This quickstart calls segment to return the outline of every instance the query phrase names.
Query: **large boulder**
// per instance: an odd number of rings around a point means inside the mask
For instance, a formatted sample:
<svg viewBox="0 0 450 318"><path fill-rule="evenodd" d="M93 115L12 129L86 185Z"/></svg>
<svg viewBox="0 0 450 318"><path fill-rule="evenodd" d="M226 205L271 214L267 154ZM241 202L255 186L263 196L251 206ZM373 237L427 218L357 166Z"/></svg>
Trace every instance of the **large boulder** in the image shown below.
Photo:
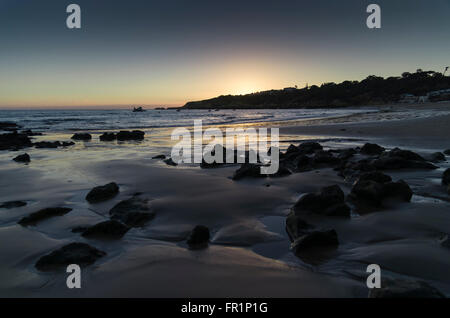
<svg viewBox="0 0 450 318"><path fill-rule="evenodd" d="M297 214L303 213L303 212L329 216L333 216L350 217L350 209L345 203L345 195L338 185L331 186L322 188L319 192L315 193L310 193L306 194L299 199L296 203L293 208L294 213Z"/></svg>
<svg viewBox="0 0 450 318"><path fill-rule="evenodd" d="M385 151L385 148L382 147L376 144L368 143L367 143L363 145L360 150L361 153L367 155L379 155Z"/></svg>
<svg viewBox="0 0 450 318"><path fill-rule="evenodd" d="M94 187L91 191L87 194L86 199L89 203L97 203L105 201L110 199L116 196L119 192L119 187L116 183L112 182L111 183L101 186Z"/></svg>
<svg viewBox="0 0 450 318"><path fill-rule="evenodd" d="M94 263L98 259L106 255L106 253L95 248L87 244L83 243L71 243L64 246L59 249L52 252L51 253L40 258L35 265L36 268L41 271L48 271L61 269L65 269L68 265L72 264L76 264L80 266L86 266Z"/></svg>
<svg viewBox="0 0 450 318"><path fill-rule="evenodd" d="M243 163L240 168L234 172L232 179L236 181L242 179L246 177L259 178L264 178L268 176L265 174L261 174L261 165L248 163Z"/></svg>
<svg viewBox="0 0 450 318"><path fill-rule="evenodd" d="M71 208L57 207L53 207L49 208L46 208L30 214L30 215L22 218L18 223L23 226L34 225L43 220L56 216L60 216L64 215L68 213L72 210Z"/></svg>
<svg viewBox="0 0 450 318"><path fill-rule="evenodd" d="M292 251L299 257L302 253L306 253L322 248L337 248L339 244L338 238L337 234L335 230L331 229L332 230L316 231L312 231L303 235L295 240L291 245Z"/></svg>
<svg viewBox="0 0 450 318"><path fill-rule="evenodd" d="M339 163L340 161L341 160L336 157L334 157L332 153L328 151L326 151L320 150L316 152L312 158L315 164L326 164L333 165Z"/></svg>
<svg viewBox="0 0 450 318"><path fill-rule="evenodd" d="M443 174L442 179L442 184L445 185L450 185L450 168L448 168L448 170L447 168Z"/></svg>
<svg viewBox="0 0 450 318"><path fill-rule="evenodd" d="M17 150L32 146L32 143L28 135L15 132L11 133L0 134L0 150Z"/></svg>
<svg viewBox="0 0 450 318"><path fill-rule="evenodd" d="M14 160L14 161L22 163L29 163L31 161L30 157L26 152L25 154L19 155L12 159Z"/></svg>
<svg viewBox="0 0 450 318"><path fill-rule="evenodd" d="M87 133L75 133L71 138L71 139L79 141L90 141L92 138L91 134Z"/></svg>
<svg viewBox="0 0 450 318"><path fill-rule="evenodd" d="M381 288L374 288L369 291L369 298L445 298L445 296L438 290L427 283L422 281L412 280L395 279L395 280L390 279L388 280L382 280L382 284Z"/></svg>
<svg viewBox="0 0 450 318"><path fill-rule="evenodd" d="M9 201L0 204L0 208L9 209L16 208L20 207L28 205L27 204L27 202L21 201Z"/></svg>
<svg viewBox="0 0 450 318"><path fill-rule="evenodd" d="M115 239L120 238L130 229L122 223L115 220L108 220L89 227L83 231L82 236L87 237L91 237L108 238Z"/></svg>
<svg viewBox="0 0 450 318"><path fill-rule="evenodd" d="M191 232L187 240L187 243L191 249L197 249L206 248L208 245L210 237L210 233L208 228L206 226L198 225L191 231Z"/></svg>
<svg viewBox="0 0 450 318"><path fill-rule="evenodd" d="M121 131L117 133L117 140L120 141L139 140L143 140L144 138L145 132L137 130L132 130L134 131Z"/></svg>
<svg viewBox="0 0 450 318"><path fill-rule="evenodd" d="M155 214L151 209L148 203L149 200L136 195L129 199L122 201L117 204L111 209L109 213L112 219L117 220L125 224L130 227L140 227L144 226L147 222L154 218Z"/></svg>

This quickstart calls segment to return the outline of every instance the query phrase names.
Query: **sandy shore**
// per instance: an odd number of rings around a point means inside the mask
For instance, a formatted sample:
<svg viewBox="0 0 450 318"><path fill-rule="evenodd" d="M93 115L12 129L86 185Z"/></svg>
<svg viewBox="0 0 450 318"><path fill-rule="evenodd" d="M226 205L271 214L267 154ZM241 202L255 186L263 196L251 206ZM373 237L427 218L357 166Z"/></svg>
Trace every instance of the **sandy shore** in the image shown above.
<svg viewBox="0 0 450 318"><path fill-rule="evenodd" d="M120 144L98 142L96 137L90 142L78 142L74 147L65 149L26 149L33 160L27 166L10 161L17 152L0 151L0 201L25 200L28 206L11 209L0 209L0 241L5 242L0 249L0 297L45 297L49 296L72 297L367 297L368 291L365 283L367 264L379 264L385 276L424 280L444 293L450 294L450 251L439 245L439 238L450 230L449 202L422 195L427 192L445 196L445 192L440 187L440 177L449 164L445 162L439 164L439 169L428 171L398 171L389 173L394 180L404 179L415 192L412 202L393 205L381 212L354 216L348 220L311 217L307 222L336 229L340 242L339 247L330 258L320 264L311 265L295 256L289 249L290 242L285 231L285 218L300 195L337 183L347 195L353 185L340 177L330 168L294 174L283 178L231 180L231 176L238 166L229 166L217 169L201 169L197 166L171 167L151 157L171 150L165 133L154 131L147 133L145 141ZM302 126L281 126L284 149L292 140L321 139L325 147L342 147L360 145L369 139L387 147L398 146L417 150L421 155L450 148L446 138L450 130L450 115L436 117L361 123L331 123ZM131 229L122 239L114 241L84 238L70 230L77 226L93 225L109 218L108 211L117 203L132 196L139 191L149 199L156 216L144 227ZM42 273L33 266L40 257L70 242L86 242L108 254L94 264L83 269L81 290L68 290L65 284L66 273ZM70 213L44 221L35 226L24 227L16 223L20 218L47 206L65 206L73 209ZM90 204L84 199L91 188L113 181L120 185L119 195L104 203ZM200 223L211 230L211 244L207 249L193 251L187 248L185 240L191 229ZM37 137L43 140L67 140L71 135L60 134ZM446 110L447 105L440 105L440 109Z"/></svg>

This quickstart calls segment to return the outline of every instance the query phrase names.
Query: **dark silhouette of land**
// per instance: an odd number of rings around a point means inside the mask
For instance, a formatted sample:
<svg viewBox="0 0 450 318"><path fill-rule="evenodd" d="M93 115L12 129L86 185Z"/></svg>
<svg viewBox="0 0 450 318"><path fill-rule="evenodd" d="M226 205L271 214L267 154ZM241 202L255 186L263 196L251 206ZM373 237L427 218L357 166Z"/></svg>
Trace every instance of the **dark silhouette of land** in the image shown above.
<svg viewBox="0 0 450 318"><path fill-rule="evenodd" d="M391 77L385 78L372 75L361 81L345 81L341 83L324 83L320 87L315 85L301 89L293 88L287 88L280 90L272 90L243 95L228 95L200 101L187 102L182 108L195 109L241 109L304 108L340 107L370 105L378 105L406 101L421 97L423 101L433 102L450 99L450 92L430 94L432 92L450 89L450 76L446 76L442 73L431 71L424 71L420 69L413 73L404 72L400 77Z"/></svg>

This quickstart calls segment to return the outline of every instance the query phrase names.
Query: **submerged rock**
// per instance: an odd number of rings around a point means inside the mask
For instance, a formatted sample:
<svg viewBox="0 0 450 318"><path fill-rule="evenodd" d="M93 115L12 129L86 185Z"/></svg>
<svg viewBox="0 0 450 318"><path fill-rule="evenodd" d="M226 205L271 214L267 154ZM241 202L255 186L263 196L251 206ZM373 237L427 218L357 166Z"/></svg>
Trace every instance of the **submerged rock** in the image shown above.
<svg viewBox="0 0 450 318"><path fill-rule="evenodd" d="M0 150L17 150L32 146L32 143L28 135L20 133L15 132L11 133L0 134Z"/></svg>
<svg viewBox="0 0 450 318"><path fill-rule="evenodd" d="M31 161L30 157L26 152L25 154L19 155L12 159L15 160L13 161L24 163L29 163Z"/></svg>
<svg viewBox="0 0 450 318"><path fill-rule="evenodd" d="M443 174L442 179L442 184L445 185L450 185L450 168L448 168L448 170L447 168Z"/></svg>
<svg viewBox="0 0 450 318"><path fill-rule="evenodd" d="M119 186L115 183L114 182L101 186L94 187L88 194L87 193L86 200L90 203L97 203L105 201L110 199L116 196L119 192Z"/></svg>
<svg viewBox="0 0 450 318"><path fill-rule="evenodd" d="M248 163L243 163L240 168L234 172L232 179L236 181L242 179L246 177L259 178L264 178L268 176L265 174L261 174L261 165Z"/></svg>
<svg viewBox="0 0 450 318"><path fill-rule="evenodd" d="M113 141L117 139L117 135L114 133L110 132L106 132L99 136L100 141Z"/></svg>
<svg viewBox="0 0 450 318"><path fill-rule="evenodd" d="M98 259L106 255L106 253L95 248L87 244L83 243L71 243L64 246L59 249L52 252L51 253L40 258L35 265L36 268L41 271L48 271L61 269L65 269L68 265L72 264L76 264L80 266L86 266L94 263Z"/></svg>
<svg viewBox="0 0 450 318"><path fill-rule="evenodd" d="M210 234L209 230L206 226L198 225L191 231L191 232L187 240L187 243L191 249L197 249L206 248L208 245L210 237Z"/></svg>
<svg viewBox="0 0 450 318"><path fill-rule="evenodd" d="M312 250L319 248L338 248L339 243L336 231L332 229L333 230L317 231L313 231L305 234L298 238L291 244L291 248L296 255L300 255L305 252L309 252Z"/></svg>
<svg viewBox="0 0 450 318"><path fill-rule="evenodd" d="M135 131L121 131L117 133L117 140L120 141L139 140L143 140L144 138L145 132L137 130L133 130Z"/></svg>
<svg viewBox="0 0 450 318"><path fill-rule="evenodd" d="M0 203L0 208L9 209L16 208L24 206L28 205L27 204L27 203L23 201L7 201L9 202L5 202L1 204Z"/></svg>
<svg viewBox="0 0 450 318"><path fill-rule="evenodd" d="M56 207L52 207L50 208L46 208L30 214L30 215L22 218L18 223L23 226L34 225L43 220L50 218L54 216L60 216L64 215L68 213L73 210L70 208Z"/></svg>
<svg viewBox="0 0 450 318"><path fill-rule="evenodd" d="M120 238L130 229L122 223L115 220L109 220L97 224L87 228L82 234L82 236L87 237L93 237L112 238L112 239L116 238Z"/></svg>
<svg viewBox="0 0 450 318"><path fill-rule="evenodd" d="M138 196L133 196L132 198L122 201L117 204L111 209L109 213L112 219L120 221L130 227L140 227L145 225L149 221L155 217L155 213L151 211L148 203L148 199L141 198Z"/></svg>
<svg viewBox="0 0 450 318"><path fill-rule="evenodd" d="M294 213L297 214L304 212L307 212L315 214L330 216L337 216L350 217L350 209L345 203L345 195L338 185L334 185L332 186L322 188L319 192L315 193L310 193L306 194L299 199L296 203L293 208Z"/></svg>
<svg viewBox="0 0 450 318"><path fill-rule="evenodd" d="M438 290L427 283L422 281L412 280L395 279L397 280L382 280L381 288L375 288L370 290L368 298L445 298L445 296Z"/></svg>
<svg viewBox="0 0 450 318"><path fill-rule="evenodd" d="M445 156L446 155L449 155L450 157L450 149L448 149L444 151Z"/></svg>
<svg viewBox="0 0 450 318"><path fill-rule="evenodd" d="M85 141L90 141L92 138L91 134L87 133L76 133L70 138L74 140Z"/></svg>
<svg viewBox="0 0 450 318"><path fill-rule="evenodd" d="M385 151L385 148L382 147L376 144L368 143L366 143L361 147L360 151L362 154L371 155L379 155Z"/></svg>

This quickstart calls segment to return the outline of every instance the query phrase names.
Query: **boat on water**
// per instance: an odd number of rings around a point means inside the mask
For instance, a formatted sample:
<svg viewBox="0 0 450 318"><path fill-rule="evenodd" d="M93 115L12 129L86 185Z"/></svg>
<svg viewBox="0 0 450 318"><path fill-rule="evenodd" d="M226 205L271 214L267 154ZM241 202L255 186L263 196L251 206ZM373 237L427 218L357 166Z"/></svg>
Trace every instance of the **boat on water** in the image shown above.
<svg viewBox="0 0 450 318"><path fill-rule="evenodd" d="M133 110L133 112L145 112L145 110L141 107L136 107L138 108L134 107Z"/></svg>

